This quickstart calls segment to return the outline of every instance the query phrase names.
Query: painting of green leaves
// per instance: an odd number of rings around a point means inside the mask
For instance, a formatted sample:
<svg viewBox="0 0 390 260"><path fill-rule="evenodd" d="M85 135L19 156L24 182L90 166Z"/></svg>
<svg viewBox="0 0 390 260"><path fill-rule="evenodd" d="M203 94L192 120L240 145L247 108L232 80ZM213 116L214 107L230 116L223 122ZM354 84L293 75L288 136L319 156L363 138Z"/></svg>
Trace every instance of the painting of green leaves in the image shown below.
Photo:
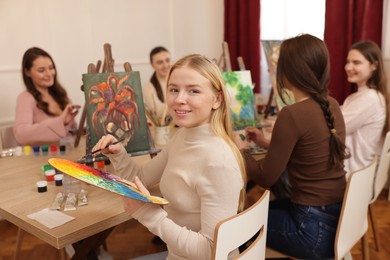
<svg viewBox="0 0 390 260"><path fill-rule="evenodd" d="M248 126L255 126L258 124L258 120L256 111L255 100L253 90L253 86L250 71L233 71L229 72L224 72L222 73L225 84L227 88L228 93L230 97L230 109L233 127L234 130L241 130Z"/></svg>

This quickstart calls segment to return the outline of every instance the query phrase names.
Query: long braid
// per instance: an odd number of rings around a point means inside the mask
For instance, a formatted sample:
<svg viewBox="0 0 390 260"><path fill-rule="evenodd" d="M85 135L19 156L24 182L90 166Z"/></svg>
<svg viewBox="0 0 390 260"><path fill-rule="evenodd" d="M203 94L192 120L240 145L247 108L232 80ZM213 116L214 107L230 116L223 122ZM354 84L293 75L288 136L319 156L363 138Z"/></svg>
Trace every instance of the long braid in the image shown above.
<svg viewBox="0 0 390 260"><path fill-rule="evenodd" d="M346 146L345 145L340 138L335 128L334 119L333 115L330 109L330 104L327 98L321 95L314 95L312 98L318 102L322 110L330 133L329 144L330 150L329 159L329 163L331 167L344 167L343 160L349 157L349 156L345 151Z"/></svg>

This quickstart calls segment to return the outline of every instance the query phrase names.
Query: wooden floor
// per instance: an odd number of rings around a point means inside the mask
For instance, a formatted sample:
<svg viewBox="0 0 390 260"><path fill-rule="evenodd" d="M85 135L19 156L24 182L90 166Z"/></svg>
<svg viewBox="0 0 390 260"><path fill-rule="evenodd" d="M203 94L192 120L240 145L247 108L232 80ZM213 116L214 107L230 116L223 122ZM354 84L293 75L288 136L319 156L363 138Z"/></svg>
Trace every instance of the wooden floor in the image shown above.
<svg viewBox="0 0 390 260"><path fill-rule="evenodd" d="M133 257L148 254L165 250L165 246L160 244L156 245L151 242L154 236L145 228L136 221L132 220L120 225L110 234L107 240L107 245L109 253L115 260L129 259ZM380 252L376 252L373 242L371 228L369 228L369 237L370 259L375 260L390 259L390 203L387 199L387 189L381 195L375 203L374 208L377 218L378 224L380 231L381 244L382 248ZM21 259L27 259L32 260L36 259L57 260L60 255L57 249L54 248L32 235L26 234L22 247ZM4 220L0 220L0 260L9 260L13 259L17 229L14 225ZM359 242L353 249L352 252L353 259L358 260L362 259ZM249 194L249 199L252 203L262 191L254 187Z"/></svg>

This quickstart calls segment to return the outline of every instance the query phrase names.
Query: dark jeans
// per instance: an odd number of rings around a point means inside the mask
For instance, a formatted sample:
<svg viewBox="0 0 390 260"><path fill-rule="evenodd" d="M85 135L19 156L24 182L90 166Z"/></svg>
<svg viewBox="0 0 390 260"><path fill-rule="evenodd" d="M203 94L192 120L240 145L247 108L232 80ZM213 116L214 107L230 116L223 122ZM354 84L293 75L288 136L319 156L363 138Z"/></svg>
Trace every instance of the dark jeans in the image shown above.
<svg viewBox="0 0 390 260"><path fill-rule="evenodd" d="M270 201L268 222L267 241L267 246L290 256L302 259L319 259L330 258L334 256L334 243L337 226L341 208L341 202L337 204L325 206L305 206L292 203L289 199L283 199Z"/></svg>

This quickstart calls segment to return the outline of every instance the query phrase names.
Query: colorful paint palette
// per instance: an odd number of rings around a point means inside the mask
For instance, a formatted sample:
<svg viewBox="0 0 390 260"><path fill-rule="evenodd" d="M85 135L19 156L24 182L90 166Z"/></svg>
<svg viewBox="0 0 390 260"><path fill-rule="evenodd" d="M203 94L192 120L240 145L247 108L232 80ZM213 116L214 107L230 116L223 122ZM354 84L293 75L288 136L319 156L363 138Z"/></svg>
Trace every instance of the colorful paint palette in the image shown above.
<svg viewBox="0 0 390 260"><path fill-rule="evenodd" d="M82 181L96 186L103 189L119 194L123 196L142 201L161 205L168 204L168 201L162 198L141 193L132 183L118 176L109 173L105 171L101 170L68 160L57 158L52 158L48 160L48 161L51 166L60 171L70 176Z"/></svg>

